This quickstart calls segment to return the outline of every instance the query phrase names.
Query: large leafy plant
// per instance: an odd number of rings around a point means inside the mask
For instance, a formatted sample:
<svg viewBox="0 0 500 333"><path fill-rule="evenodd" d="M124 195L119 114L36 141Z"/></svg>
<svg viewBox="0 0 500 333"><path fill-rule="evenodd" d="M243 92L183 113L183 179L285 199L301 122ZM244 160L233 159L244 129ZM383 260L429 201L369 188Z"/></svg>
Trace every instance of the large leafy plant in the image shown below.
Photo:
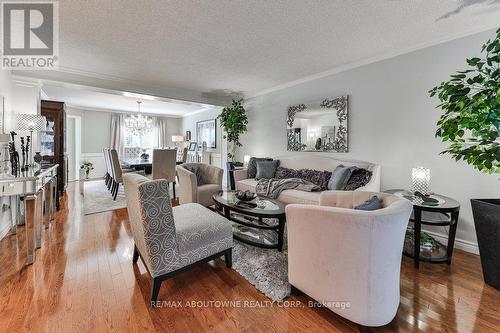
<svg viewBox="0 0 500 333"><path fill-rule="evenodd" d="M499 129L500 119L500 36L500 27L496 32L496 39L488 40L482 47L481 52L485 58L474 57L466 60L470 68L452 75L450 80L442 83L429 91L431 97L437 95L441 103L437 107L444 111L437 124L438 128L435 135L445 142L449 142L449 146L442 153L451 154L457 162L462 159L479 170L488 173L500 173L500 133Z"/></svg>
<svg viewBox="0 0 500 333"><path fill-rule="evenodd" d="M248 118L247 117L246 111L242 104L242 99L239 100L232 100L231 106L225 107L222 111L218 118L222 125L225 132L223 137L227 140L230 145L230 150L227 154L228 159L232 162L235 157L237 148L243 146L239 140L241 135L247 131Z"/></svg>

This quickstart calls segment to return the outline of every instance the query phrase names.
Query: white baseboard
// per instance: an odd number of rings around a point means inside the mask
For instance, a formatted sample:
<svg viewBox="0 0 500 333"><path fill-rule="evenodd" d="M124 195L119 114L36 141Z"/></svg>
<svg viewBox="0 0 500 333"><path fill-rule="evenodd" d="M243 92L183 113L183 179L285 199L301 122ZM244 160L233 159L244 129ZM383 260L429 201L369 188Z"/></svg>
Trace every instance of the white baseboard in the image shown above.
<svg viewBox="0 0 500 333"><path fill-rule="evenodd" d="M479 255L479 251L478 246L476 243L457 238L455 238L455 241L454 248L462 250L466 252L472 253L478 255ZM441 243L446 245L448 241L448 239L447 235L443 235L438 233L425 230L425 232L432 236Z"/></svg>

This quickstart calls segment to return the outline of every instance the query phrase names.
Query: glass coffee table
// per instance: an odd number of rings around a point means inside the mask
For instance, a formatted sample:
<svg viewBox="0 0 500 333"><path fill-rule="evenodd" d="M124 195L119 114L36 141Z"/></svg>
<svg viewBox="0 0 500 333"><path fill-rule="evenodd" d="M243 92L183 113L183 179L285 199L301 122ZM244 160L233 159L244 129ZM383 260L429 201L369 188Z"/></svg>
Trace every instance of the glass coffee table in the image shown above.
<svg viewBox="0 0 500 333"><path fill-rule="evenodd" d="M233 225L233 237L241 242L258 247L272 249L276 248L281 252L283 248L284 231L286 219L285 218L285 205L276 200L262 197L258 197L250 201L241 201L235 197L236 191L220 191L213 195L216 211L231 221Z"/></svg>

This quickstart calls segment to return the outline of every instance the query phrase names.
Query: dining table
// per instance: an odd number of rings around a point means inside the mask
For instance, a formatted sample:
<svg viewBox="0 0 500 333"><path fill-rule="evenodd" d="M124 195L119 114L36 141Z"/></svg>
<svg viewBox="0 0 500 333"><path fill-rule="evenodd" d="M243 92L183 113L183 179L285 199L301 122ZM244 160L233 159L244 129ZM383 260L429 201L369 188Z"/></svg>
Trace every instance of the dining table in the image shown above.
<svg viewBox="0 0 500 333"><path fill-rule="evenodd" d="M139 157L122 157L121 160L122 164L131 168L138 170L144 170L146 174L151 174L152 172L152 164L153 160L151 156L149 159L143 159ZM183 164L183 162L181 161L176 161L176 165Z"/></svg>

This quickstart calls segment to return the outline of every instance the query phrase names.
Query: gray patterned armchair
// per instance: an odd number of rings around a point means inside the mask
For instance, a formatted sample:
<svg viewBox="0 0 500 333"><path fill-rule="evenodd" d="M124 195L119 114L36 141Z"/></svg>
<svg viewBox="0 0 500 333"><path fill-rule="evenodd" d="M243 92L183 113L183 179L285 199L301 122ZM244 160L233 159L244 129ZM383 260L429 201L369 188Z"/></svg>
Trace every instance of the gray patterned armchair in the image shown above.
<svg viewBox="0 0 500 333"><path fill-rule="evenodd" d="M227 219L196 203L188 204L172 208L168 190L168 182L162 179L152 181L143 176L135 174L123 175L130 223L135 244L134 249L133 261L135 264L140 256L153 280L151 295L151 305L156 301L162 281L192 268L193 266L207 262L223 255L228 269L232 264L232 256L233 238L231 226Z"/></svg>

